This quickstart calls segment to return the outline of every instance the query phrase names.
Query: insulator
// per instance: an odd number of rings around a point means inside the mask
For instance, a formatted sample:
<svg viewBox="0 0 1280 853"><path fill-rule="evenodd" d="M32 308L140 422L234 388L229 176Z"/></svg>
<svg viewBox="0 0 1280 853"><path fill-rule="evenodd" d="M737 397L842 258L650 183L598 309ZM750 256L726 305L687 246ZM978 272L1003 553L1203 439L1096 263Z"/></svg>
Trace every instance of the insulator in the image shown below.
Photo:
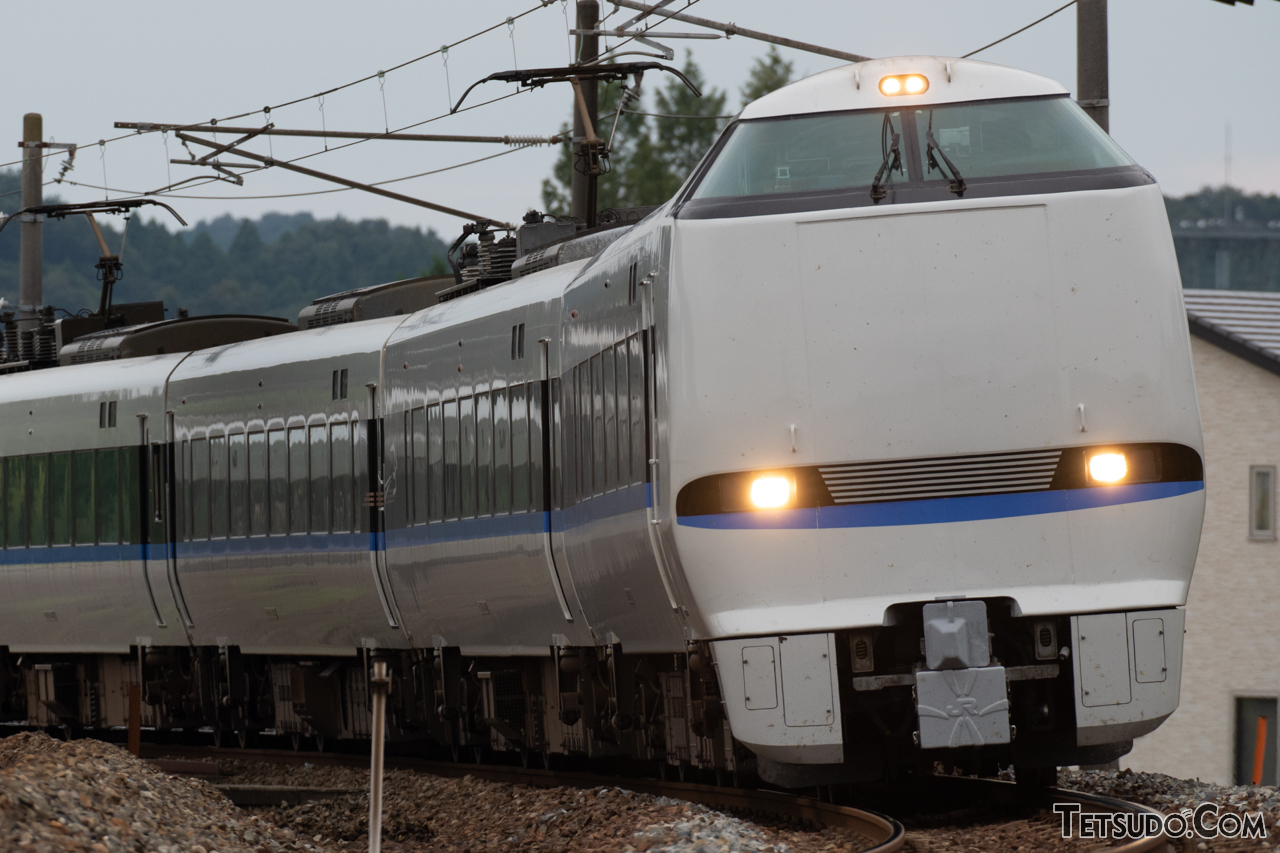
<svg viewBox="0 0 1280 853"><path fill-rule="evenodd" d="M4 321L4 341L6 360L11 361L15 361L19 360L18 326L16 321L12 319L8 319Z"/></svg>
<svg viewBox="0 0 1280 853"><path fill-rule="evenodd" d="M53 326L43 324L38 330L35 336L35 350L34 357L35 361L48 362L56 361L58 355L56 345L55 331Z"/></svg>
<svg viewBox="0 0 1280 853"><path fill-rule="evenodd" d="M519 147L540 146L549 142L548 137L534 136L503 136L503 143L512 146Z"/></svg>

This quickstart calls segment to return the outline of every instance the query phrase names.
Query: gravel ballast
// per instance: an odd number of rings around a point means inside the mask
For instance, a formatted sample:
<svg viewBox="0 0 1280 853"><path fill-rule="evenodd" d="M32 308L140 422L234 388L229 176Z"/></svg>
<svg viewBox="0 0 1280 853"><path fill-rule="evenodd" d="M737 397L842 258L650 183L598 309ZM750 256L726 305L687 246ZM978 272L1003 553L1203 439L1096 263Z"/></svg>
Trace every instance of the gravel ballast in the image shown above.
<svg viewBox="0 0 1280 853"><path fill-rule="evenodd" d="M207 782L170 776L155 769L116 746L93 740L57 741L42 733L20 733L0 740L0 850L9 851L116 853L268 853L282 849L324 849L256 816L240 811Z"/></svg>
<svg viewBox="0 0 1280 853"><path fill-rule="evenodd" d="M1276 831L1280 823L1280 789L1273 786L1223 786L1195 780L1185 780L1156 773L1136 772L1126 769L1118 771L1059 771L1059 787L1121 799L1146 805L1168 814L1195 808L1203 803L1214 803L1221 809L1234 811L1239 814L1261 813L1269 836L1263 840L1202 839L1182 839L1184 849L1216 851L1268 851L1280 849L1280 834Z"/></svg>
<svg viewBox="0 0 1280 853"><path fill-rule="evenodd" d="M446 778L395 769L386 773L384 784L384 849L392 853L463 853L469 851L531 851L535 853L695 853L830 853L862 850L868 841L841 829L805 830L752 822L684 801L633 792L620 787L574 788L539 788L472 778ZM367 794L357 793L264 811L263 817L318 840L338 839L339 847L359 849L365 844ZM368 784L366 770L339 766L285 765L263 762L222 762L233 783L361 790Z"/></svg>
<svg viewBox="0 0 1280 853"><path fill-rule="evenodd" d="M46 853L275 853L280 850L349 853L367 848L367 771L357 767L222 760L220 782L238 785L269 785L346 791L296 806L281 805L253 813L240 810L209 782L167 775L115 746L90 739L64 743L41 733L23 733L0 739L0 850ZM390 853L477 853L493 851L544 853L827 853L863 850L869 842L842 829L809 830L763 820L748 820L682 801L631 792L622 787L538 788L466 777L448 778L395 769L385 776L384 849ZM1057 816L1045 812L1016 814L971 810L908 820L907 852L1020 851L1103 849L1109 842L1059 838ZM1225 787L1153 774L1093 771L1060 773L1059 786L1142 803L1168 813L1210 802L1241 812L1261 812L1270 831L1280 822L1280 792L1271 787ZM1276 834L1264 841L1194 840L1181 842L1181 849L1215 851L1276 850Z"/></svg>

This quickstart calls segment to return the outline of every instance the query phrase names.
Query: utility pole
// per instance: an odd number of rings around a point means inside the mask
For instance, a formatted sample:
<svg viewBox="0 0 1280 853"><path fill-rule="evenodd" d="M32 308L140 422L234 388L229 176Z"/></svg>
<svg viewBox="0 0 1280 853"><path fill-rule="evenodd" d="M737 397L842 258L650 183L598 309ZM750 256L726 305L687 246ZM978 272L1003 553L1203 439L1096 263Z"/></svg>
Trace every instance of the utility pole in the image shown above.
<svg viewBox="0 0 1280 853"><path fill-rule="evenodd" d="M22 214L20 226L19 285L19 359L34 359L34 336L42 303L42 231L44 214ZM21 204L23 208L42 206L42 167L43 163L42 130L42 115L28 112L23 118L23 155Z"/></svg>
<svg viewBox="0 0 1280 853"><path fill-rule="evenodd" d="M1109 133L1109 96L1107 0L1077 0L1077 101L1102 129Z"/></svg>
<svg viewBox="0 0 1280 853"><path fill-rule="evenodd" d="M595 224L596 203L595 178L583 170L584 162L575 156L571 182L571 216L585 222L589 228ZM599 39L598 35L577 35L575 64L592 65L598 57ZM595 79L581 81L581 91L586 113L593 130L598 127L598 86ZM599 3L595 0L577 0L577 29L591 31L597 28L599 16ZM572 143L576 156L577 148L587 136L587 129L575 94L573 113L574 118Z"/></svg>

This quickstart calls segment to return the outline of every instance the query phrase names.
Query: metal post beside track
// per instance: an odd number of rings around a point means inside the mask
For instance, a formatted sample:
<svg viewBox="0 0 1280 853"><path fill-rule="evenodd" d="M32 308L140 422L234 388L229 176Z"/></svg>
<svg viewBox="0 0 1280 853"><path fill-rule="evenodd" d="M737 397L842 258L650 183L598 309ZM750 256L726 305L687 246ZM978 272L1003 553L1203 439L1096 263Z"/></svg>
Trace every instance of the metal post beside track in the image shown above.
<svg viewBox="0 0 1280 853"><path fill-rule="evenodd" d="M383 775L386 707L390 684L387 661L383 660L374 660L370 685L372 692L372 736L368 832L370 853L380 853L381 847Z"/></svg>
<svg viewBox="0 0 1280 853"><path fill-rule="evenodd" d="M591 227L595 226L596 202L595 182L596 177L584 171L576 161L571 177L571 215ZM575 148L588 136L587 120L594 130L598 125L598 82L592 78L581 82L581 90L585 119L576 92L574 101L572 143ZM592 31L596 29L599 15L599 3L595 0L580 0L577 4L577 25L580 30ZM576 64L589 65L594 64L598 56L599 37L595 35L578 35Z"/></svg>
<svg viewBox="0 0 1280 853"><path fill-rule="evenodd" d="M1107 0L1080 0L1077 4L1077 101L1103 130L1109 132L1109 74L1108 49Z"/></svg>
<svg viewBox="0 0 1280 853"><path fill-rule="evenodd" d="M141 741L141 683L129 683L128 688L128 714L127 745L128 751L136 757L140 757Z"/></svg>
<svg viewBox="0 0 1280 853"><path fill-rule="evenodd" d="M33 335L42 305L42 235L44 214L28 213L22 215L20 226L19 273L19 358L32 360L35 356ZM37 113L27 113L23 120L21 203L22 208L37 207L42 204L43 145L42 116Z"/></svg>

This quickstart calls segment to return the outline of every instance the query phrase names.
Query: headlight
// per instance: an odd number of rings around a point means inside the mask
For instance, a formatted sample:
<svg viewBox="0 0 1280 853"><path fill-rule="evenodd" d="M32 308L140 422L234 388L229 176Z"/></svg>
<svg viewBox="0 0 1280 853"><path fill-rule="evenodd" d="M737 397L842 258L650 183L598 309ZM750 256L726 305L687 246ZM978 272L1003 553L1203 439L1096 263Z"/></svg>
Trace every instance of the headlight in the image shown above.
<svg viewBox="0 0 1280 853"><path fill-rule="evenodd" d="M793 490L792 481L786 477L774 475L757 477L750 485L750 498L753 505L758 508L763 509L781 508L791 502Z"/></svg>
<svg viewBox="0 0 1280 853"><path fill-rule="evenodd" d="M1095 481L1102 483L1114 483L1124 479L1128 472L1128 468L1125 456L1121 453L1111 452L1103 452L1091 456L1088 461L1088 468L1089 476Z"/></svg>
<svg viewBox="0 0 1280 853"><path fill-rule="evenodd" d="M929 87L929 81L925 76L918 74L907 74L884 77L879 84L879 88L882 94L887 96L908 95L916 95L924 93Z"/></svg>

